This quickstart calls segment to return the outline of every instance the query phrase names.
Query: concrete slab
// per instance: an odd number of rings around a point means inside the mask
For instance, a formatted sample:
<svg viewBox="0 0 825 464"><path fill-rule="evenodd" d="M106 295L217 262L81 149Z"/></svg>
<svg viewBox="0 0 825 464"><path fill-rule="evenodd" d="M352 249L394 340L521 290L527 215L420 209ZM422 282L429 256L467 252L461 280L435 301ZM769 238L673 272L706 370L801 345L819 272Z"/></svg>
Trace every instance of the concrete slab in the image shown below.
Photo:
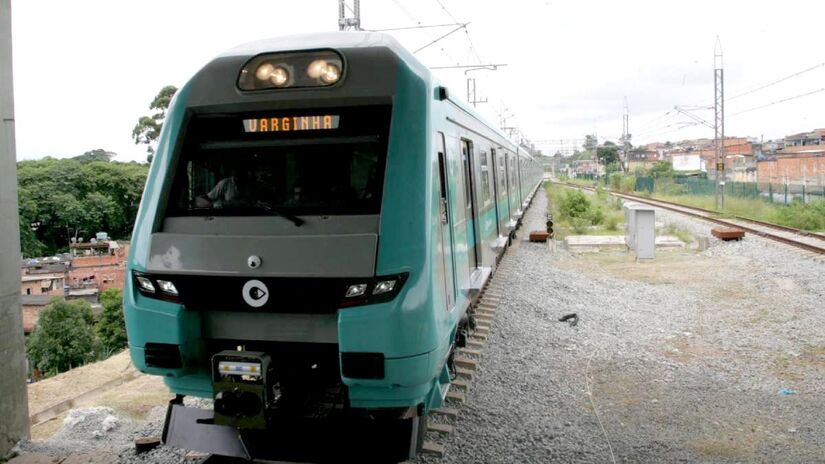
<svg viewBox="0 0 825 464"><path fill-rule="evenodd" d="M623 251L627 250L626 240L624 236L603 236L577 235L575 236L568 236L565 240L565 244L568 250L572 252L590 252L613 251ZM687 244L674 236L657 236L655 239L655 245L657 249L677 249L684 248Z"/></svg>
<svg viewBox="0 0 825 464"><path fill-rule="evenodd" d="M589 252L612 251L622 251L626 250L625 237L617 235L613 236L580 235L570 236L565 238L565 245L570 252Z"/></svg>
<svg viewBox="0 0 825 464"><path fill-rule="evenodd" d="M686 247L686 243L674 236L665 235L663 236L657 236L655 240L655 245L657 249L680 249Z"/></svg>

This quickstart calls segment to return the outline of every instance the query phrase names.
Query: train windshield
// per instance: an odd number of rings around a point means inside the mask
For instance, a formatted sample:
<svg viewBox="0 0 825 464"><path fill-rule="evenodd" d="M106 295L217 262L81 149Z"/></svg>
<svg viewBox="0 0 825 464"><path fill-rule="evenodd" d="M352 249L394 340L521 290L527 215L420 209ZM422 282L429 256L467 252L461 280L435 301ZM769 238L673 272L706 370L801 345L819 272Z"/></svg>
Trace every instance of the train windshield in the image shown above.
<svg viewBox="0 0 825 464"><path fill-rule="evenodd" d="M177 166L167 216L218 215L306 215L379 214L386 152L386 137L389 115L388 111L378 111L386 120L367 110L359 110L245 115L193 118ZM365 119L365 111L371 116Z"/></svg>

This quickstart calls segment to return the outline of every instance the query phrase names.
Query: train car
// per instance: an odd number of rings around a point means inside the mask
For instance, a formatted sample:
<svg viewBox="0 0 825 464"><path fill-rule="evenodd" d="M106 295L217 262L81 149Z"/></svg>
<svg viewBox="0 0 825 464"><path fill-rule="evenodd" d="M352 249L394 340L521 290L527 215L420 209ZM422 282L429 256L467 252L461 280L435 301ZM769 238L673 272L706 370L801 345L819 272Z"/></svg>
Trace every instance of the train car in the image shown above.
<svg viewBox="0 0 825 464"><path fill-rule="evenodd" d="M171 445L230 457L311 460L350 456L366 459L404 460L420 450L428 411L442 404L454 374L453 352L464 341L472 323L471 302L493 273L541 179L540 169L529 154L482 121L470 108L455 99L414 56L385 34L349 32L296 36L241 45L212 60L178 91L168 111L135 224L123 298L131 358L139 371L162 376L175 397L170 403L162 439ZM211 409L184 402L186 395L214 400Z"/></svg>

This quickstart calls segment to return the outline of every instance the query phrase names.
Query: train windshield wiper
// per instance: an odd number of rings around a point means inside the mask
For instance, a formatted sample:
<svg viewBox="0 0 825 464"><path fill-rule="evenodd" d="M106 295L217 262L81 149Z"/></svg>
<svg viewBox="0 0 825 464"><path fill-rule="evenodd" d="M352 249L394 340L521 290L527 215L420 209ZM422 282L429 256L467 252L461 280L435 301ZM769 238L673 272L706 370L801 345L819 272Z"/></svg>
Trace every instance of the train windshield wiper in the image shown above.
<svg viewBox="0 0 825 464"><path fill-rule="evenodd" d="M298 228L306 222L302 219L285 211L282 209L265 202L257 201L259 202L254 203L254 207L261 209L267 212L284 218L290 221Z"/></svg>

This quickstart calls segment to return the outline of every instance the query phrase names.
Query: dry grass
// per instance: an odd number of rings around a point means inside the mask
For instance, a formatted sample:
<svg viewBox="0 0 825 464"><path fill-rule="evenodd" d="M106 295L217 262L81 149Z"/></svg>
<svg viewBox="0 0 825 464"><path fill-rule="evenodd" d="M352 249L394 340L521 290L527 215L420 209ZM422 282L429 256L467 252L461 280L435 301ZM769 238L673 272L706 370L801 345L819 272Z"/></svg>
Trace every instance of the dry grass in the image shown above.
<svg viewBox="0 0 825 464"><path fill-rule="evenodd" d="M70 399L118 377L131 367L131 361L128 350L126 350L102 361L86 365L32 384L28 385L29 406L30 414L34 414L60 402Z"/></svg>

